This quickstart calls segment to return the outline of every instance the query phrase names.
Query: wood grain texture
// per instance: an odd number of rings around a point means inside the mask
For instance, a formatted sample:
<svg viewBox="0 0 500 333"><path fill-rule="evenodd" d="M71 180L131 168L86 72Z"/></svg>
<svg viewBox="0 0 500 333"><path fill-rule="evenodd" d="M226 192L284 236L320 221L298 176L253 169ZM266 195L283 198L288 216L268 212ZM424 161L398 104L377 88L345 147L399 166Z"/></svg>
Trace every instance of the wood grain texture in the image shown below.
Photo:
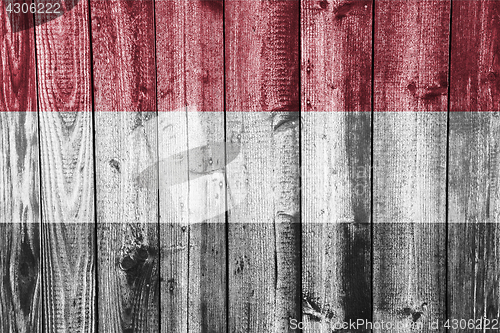
<svg viewBox="0 0 500 333"><path fill-rule="evenodd" d="M0 331L8 333L41 332L40 271L40 198L38 158L38 132L37 123L35 57L34 52L34 29L16 32L16 27L30 25L24 17L14 16L11 24L3 3L0 7L0 85L0 203L0 274L3 278L0 290Z"/></svg>
<svg viewBox="0 0 500 333"><path fill-rule="evenodd" d="M500 148L498 140L500 132L500 100L498 94L498 85L500 45L498 38L500 34L499 22L500 6L496 1L454 1L452 10L451 63L449 161L449 235L448 252L449 318L479 319L485 317L491 320L500 318L499 278L500 274L499 258L500 254L500 190L499 176L500 168ZM468 330L453 329L449 331L479 332L483 329L466 329Z"/></svg>
<svg viewBox="0 0 500 333"><path fill-rule="evenodd" d="M19 223L1 222L0 227L0 237L1 245L0 249L2 256L0 260L0 269L3 279L0 301L0 312L1 316L0 325L2 332L41 332L41 290L39 230L39 224L28 222L23 224Z"/></svg>
<svg viewBox="0 0 500 333"><path fill-rule="evenodd" d="M44 331L51 332L95 332L95 268L94 237L94 186L91 90L90 77L90 50L88 1L81 1L61 18L36 27L36 34L39 102L40 108L40 136L42 216L42 283ZM35 14L35 20L43 20L42 14ZM65 1L69 8L75 4Z"/></svg>
<svg viewBox="0 0 500 333"><path fill-rule="evenodd" d="M184 51L185 43L185 17L187 1L156 1L155 6L156 24L157 90L158 112L165 120L158 119L158 160L188 150L187 125L187 112L182 112L186 107L185 100L186 92L185 69L186 64ZM174 333L187 332L188 326L189 236L189 216L186 209L187 203L185 198L181 195L177 196L166 189L160 189L159 202L160 226L160 319L161 331ZM189 179L189 174L184 162L183 167L171 168L159 166L158 170L159 174L171 179ZM180 185L179 193L184 194L188 192L188 184L183 181ZM178 129L173 135L168 135L170 130Z"/></svg>
<svg viewBox="0 0 500 333"><path fill-rule="evenodd" d="M96 0L91 2L92 38L95 110L96 203L98 230L97 272L99 285L98 306L98 330L104 332L155 332L159 331L158 207L158 193L156 189L141 187L136 178L143 169L157 163L156 75L155 70L154 1ZM156 183L158 179L156 173L150 176Z"/></svg>
<svg viewBox="0 0 500 333"><path fill-rule="evenodd" d="M337 1L327 2L303 0L302 6L302 108L305 112L302 116L302 218L302 282L304 326L306 332L329 332L333 323L360 319L371 320L371 238L370 234L371 158L371 123L372 1Z"/></svg>
<svg viewBox="0 0 500 333"><path fill-rule="evenodd" d="M28 29L17 33L18 28L33 24L25 21L34 20L31 18L17 15L13 17L12 23L7 14L4 1L0 5L0 39L1 43L0 48L0 53L2 61L0 65L0 75L1 80L0 91L0 113L5 111L12 112L16 111L33 112L37 112L36 99L36 74L34 44L34 29Z"/></svg>
<svg viewBox="0 0 500 333"><path fill-rule="evenodd" d="M160 185L161 285L161 330L165 332L226 332L226 238L225 219L224 214L210 214L215 207L224 208L225 204L224 174L220 172L224 167L224 151L215 151L224 145L223 6L222 1L156 1L157 70L158 74L158 138ZM216 173L214 167L222 163ZM222 156L222 161L214 156Z"/></svg>
<svg viewBox="0 0 500 333"><path fill-rule="evenodd" d="M8 111L0 113L0 183L0 199L2 203L0 210L0 271L3 277L0 295L0 328L2 332L41 332L40 301L40 286L41 282L40 265L40 198L38 152L37 112L26 112Z"/></svg>
<svg viewBox="0 0 500 333"><path fill-rule="evenodd" d="M373 217L374 221L373 266L374 320L383 320L408 327L394 331L403 332L409 331L408 325L425 325L420 331L429 331L428 324L431 320L443 320L446 312L445 304L446 286L446 235L445 212L448 63L450 1L379 1L375 3L374 104L374 160Z"/></svg>
<svg viewBox="0 0 500 333"><path fill-rule="evenodd" d="M500 320L500 158L499 54L500 6L495 0L300 0L70 0L61 2L66 13L58 18L36 15L36 29L29 14L10 20L0 0L0 274L0 332L19 332L292 332L291 320L303 321L306 332L330 332L329 323L361 319L383 321L406 327L373 329L383 332L433 331L443 332L444 318ZM428 324L440 319L439 329L429 329ZM484 331L484 329L453 329L449 331Z"/></svg>
<svg viewBox="0 0 500 333"><path fill-rule="evenodd" d="M185 104L195 108L198 112L190 112L187 119L188 139L188 153L189 179L190 184L188 209L192 212L190 216L189 255L189 285L188 290L189 332L227 333L226 302L227 295L226 266L226 220L225 216L226 196L225 172L226 166L225 156L224 99L224 57L223 2L218 0L210 1L189 1L185 12L186 42L185 47L186 59L186 96ZM201 210L205 212L200 214L193 213ZM195 154L197 150L203 154Z"/></svg>
<svg viewBox="0 0 500 333"><path fill-rule="evenodd" d="M295 331L290 326L290 319L300 319L300 182L299 155L300 126L299 63L300 1L225 1L226 57L226 138L241 145L240 167L228 173L228 181L241 184L240 192L245 194L244 200L228 212L229 310L229 332L286 332Z"/></svg>

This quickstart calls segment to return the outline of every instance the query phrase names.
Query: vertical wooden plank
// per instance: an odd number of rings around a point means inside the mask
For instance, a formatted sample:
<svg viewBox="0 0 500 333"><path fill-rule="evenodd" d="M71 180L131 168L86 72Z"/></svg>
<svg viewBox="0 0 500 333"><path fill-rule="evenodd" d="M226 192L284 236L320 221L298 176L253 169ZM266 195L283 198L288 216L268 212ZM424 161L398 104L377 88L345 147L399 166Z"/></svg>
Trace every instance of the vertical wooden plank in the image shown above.
<svg viewBox="0 0 500 333"><path fill-rule="evenodd" d="M332 1L302 0L302 108L305 112L302 116L302 188L303 224L302 228L303 296L304 332L330 332L335 323L371 319L371 232L370 228L371 208L371 78L372 56L372 1Z"/></svg>
<svg viewBox="0 0 500 333"><path fill-rule="evenodd" d="M374 320L391 322L397 332L411 331L411 325L421 331L444 331L443 327L433 330L428 327L429 321L443 320L446 312L445 304L446 290L446 235L445 212L448 62L450 1L379 1L375 2L374 107L374 187L373 191L374 227L373 255L374 267ZM389 331L380 327L374 331Z"/></svg>
<svg viewBox="0 0 500 333"><path fill-rule="evenodd" d="M498 41L500 34L500 4L495 1L453 1L451 60L449 163L449 237L448 252L449 318L474 319L474 327L467 327L468 332L483 332L480 324L482 316L492 320L500 320L500 287L498 279L500 272L499 260L500 256L500 191L499 177L500 163L500 146L498 140L500 136L500 99L498 95L500 43ZM451 322L450 332L465 331Z"/></svg>
<svg viewBox="0 0 500 333"><path fill-rule="evenodd" d="M223 3L217 0L163 1L156 1L156 20L159 124L158 129L160 205L161 268L161 332L226 332L226 279L225 178L223 172L225 167L224 130L224 100Z"/></svg>
<svg viewBox="0 0 500 333"><path fill-rule="evenodd" d="M98 238L97 269L99 286L98 313L99 332L159 332L158 213L158 193L156 188L143 187L136 181L143 169L156 164L157 153L156 82L155 68L154 1L92 0L91 5L95 113L96 199ZM157 172L148 176L157 182Z"/></svg>
<svg viewBox="0 0 500 333"><path fill-rule="evenodd" d="M33 18L22 15L13 15L11 21L7 15L6 3L2 2L0 8L0 91L0 203L0 274L3 278L0 290L0 332L41 332L40 301L40 248L39 173L36 92L36 79L34 45L34 29L23 29L32 25Z"/></svg>
<svg viewBox="0 0 500 333"><path fill-rule="evenodd" d="M283 332L298 331L290 326L290 318L300 318L300 168L299 127L300 117L299 74L299 63L300 1L249 1L229 0L225 2L226 56L226 137L241 146L241 168L228 173L228 181L241 184L240 191L246 194L243 201L228 212L229 302L229 332Z"/></svg>
<svg viewBox="0 0 500 333"><path fill-rule="evenodd" d="M186 84L185 75L186 71L185 48L185 17L187 1L160 1L155 1L156 28L157 86L158 111L159 117L166 118L158 120L158 160L187 151L187 124L185 108ZM187 204L183 198L170 193L162 187L160 191L159 201L160 227L160 311L161 315L160 322L162 332L168 332L179 333L188 331L188 249L189 243L188 214L185 208ZM176 168L158 167L159 177L165 174L165 178L179 179L180 193L185 193L189 190L185 180L189 178L187 169L183 160L183 165ZM168 135L168 130L175 134ZM174 208L174 199L176 204Z"/></svg>
<svg viewBox="0 0 500 333"><path fill-rule="evenodd" d="M225 160L224 95L224 59L223 2L219 0L209 1L188 1L185 20L186 34L185 52L186 56L186 105L197 108L197 112L190 112L187 117L189 160L189 205L190 214L189 255L189 287L188 292L189 332L212 332L223 333L227 332L226 306L227 289L226 240L226 220L225 216L226 198L225 170L228 166ZM200 137L193 140L192 135Z"/></svg>
<svg viewBox="0 0 500 333"><path fill-rule="evenodd" d="M90 50L88 1L64 1L60 9L73 8L58 19L38 25L48 14L36 14L36 34L39 102L40 108L40 135L42 218L42 257L43 277L42 281L44 330L50 332L95 332L95 268L94 235L93 136L90 71Z"/></svg>

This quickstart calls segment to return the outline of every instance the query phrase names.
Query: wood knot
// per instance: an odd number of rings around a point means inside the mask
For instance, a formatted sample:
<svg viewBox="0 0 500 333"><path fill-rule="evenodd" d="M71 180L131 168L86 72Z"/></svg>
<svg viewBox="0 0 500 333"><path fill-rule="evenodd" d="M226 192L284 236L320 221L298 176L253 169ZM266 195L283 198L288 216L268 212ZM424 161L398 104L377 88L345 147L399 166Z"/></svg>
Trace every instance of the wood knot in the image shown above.
<svg viewBox="0 0 500 333"><path fill-rule="evenodd" d="M110 167L115 171L119 173L121 172L120 166L120 162L119 161L115 159L111 159L109 162Z"/></svg>
<svg viewBox="0 0 500 333"><path fill-rule="evenodd" d="M295 112L288 112L288 113L273 117L273 130L276 132L282 132L288 129L293 129L297 127L300 121L300 114Z"/></svg>
<svg viewBox="0 0 500 333"><path fill-rule="evenodd" d="M406 307L404 308L399 311L400 315L404 317L410 317L413 323L417 322L420 319L426 316L426 314L428 309L428 305L425 301L419 308Z"/></svg>
<svg viewBox="0 0 500 333"><path fill-rule="evenodd" d="M169 291L172 295L173 293L174 292L176 283L174 278L171 278L167 280L167 282L169 286Z"/></svg>
<svg viewBox="0 0 500 333"><path fill-rule="evenodd" d="M499 75L495 72L491 72L489 73L488 73L487 77L488 81L493 82L497 80L498 76Z"/></svg>
<svg viewBox="0 0 500 333"><path fill-rule="evenodd" d="M331 322L335 317L335 313L329 305L320 305L317 299L310 296L303 296L302 303L302 311L303 315L309 316L309 320L319 322Z"/></svg>
<svg viewBox="0 0 500 333"><path fill-rule="evenodd" d="M129 248L125 254L122 257L119 262L120 268L125 271L131 271L132 269L141 267L147 262L151 255L154 255L154 249L150 249L146 246L136 246Z"/></svg>
<svg viewBox="0 0 500 333"><path fill-rule="evenodd" d="M123 258L122 258L120 262L120 268L125 271L131 270L133 268L137 265L137 261L130 257L131 256L127 256Z"/></svg>
<svg viewBox="0 0 500 333"><path fill-rule="evenodd" d="M22 241L19 255L18 274L17 286L19 293L19 298L21 309L25 315L30 314L31 304L31 298L35 289L37 277L37 268L38 264L30 244L27 240L28 236L25 230L25 239ZM4 282L9 281L8 274L4 275Z"/></svg>
<svg viewBox="0 0 500 333"><path fill-rule="evenodd" d="M415 94L417 89L415 82L411 82L407 87L408 90L413 94Z"/></svg>
<svg viewBox="0 0 500 333"><path fill-rule="evenodd" d="M149 253L147 249L145 248L141 248L137 251L137 255L139 259L140 260L144 261L149 257Z"/></svg>

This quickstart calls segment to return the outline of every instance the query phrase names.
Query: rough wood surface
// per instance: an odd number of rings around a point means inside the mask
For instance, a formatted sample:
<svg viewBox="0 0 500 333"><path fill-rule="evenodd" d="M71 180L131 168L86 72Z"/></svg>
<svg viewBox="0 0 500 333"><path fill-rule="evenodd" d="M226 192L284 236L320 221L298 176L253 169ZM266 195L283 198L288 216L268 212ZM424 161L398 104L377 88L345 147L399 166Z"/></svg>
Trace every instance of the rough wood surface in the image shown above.
<svg viewBox="0 0 500 333"><path fill-rule="evenodd" d="M95 305L94 200L93 137L90 71L90 50L88 1L81 1L70 11L60 18L36 27L37 62L40 115L40 140L42 216L41 246L42 250L42 265L43 329L48 332L95 332ZM43 20L43 14L35 14L35 20ZM68 8L72 7L70 1L65 1Z"/></svg>
<svg viewBox="0 0 500 333"><path fill-rule="evenodd" d="M40 301L41 280L40 267L40 208L38 150L37 112L26 112L8 111L0 113L0 183L0 199L2 203L0 210L0 272L3 278L0 290L0 328L2 332L41 332ZM34 67L34 62L28 65Z"/></svg>
<svg viewBox="0 0 500 333"><path fill-rule="evenodd" d="M158 193L156 188L141 187L136 180L143 169L156 164L157 150L156 78L155 71L154 1L96 0L91 2L93 67L94 81L96 181L97 239L98 243L97 256L99 332L159 332L159 285L158 208ZM157 182L157 173L152 173L151 178Z"/></svg>
<svg viewBox="0 0 500 333"><path fill-rule="evenodd" d="M431 331L427 326L431 320L443 320L446 313L445 301L446 293L446 226L445 222L446 182L447 96L450 1L379 1L375 2L374 77L374 119L373 158L374 162L373 187L373 273L374 321L389 321L396 325L424 325L423 331ZM407 328L397 332L405 332L411 329ZM444 331L441 326L437 331Z"/></svg>
<svg viewBox="0 0 500 333"><path fill-rule="evenodd" d="M180 333L188 331L188 321L189 237L189 224L186 200L184 196L188 191L188 185L185 180L189 179L189 173L184 161L179 161L175 168L158 166L160 186L162 177L174 180L179 179L179 196L170 192L166 186L161 186L159 193L160 235L160 323L162 332ZM167 159L169 156L187 151L187 112L182 112L186 107L185 100L186 92L185 69L186 63L184 50L185 44L185 19L187 2L180 0L178 1L159 1L155 2L156 28L157 88L158 112L159 117L158 124L158 160Z"/></svg>
<svg viewBox="0 0 500 333"><path fill-rule="evenodd" d="M39 224L35 222L13 223L3 221L0 225L0 252L2 256L0 260L0 268L3 278L0 300L0 329L4 332L41 332L41 307L40 294L41 280L40 267Z"/></svg>
<svg viewBox="0 0 500 333"><path fill-rule="evenodd" d="M209 1L190 1L186 11L186 42L185 47L186 59L186 105L197 111L189 113L187 126L189 133L188 139L189 179L189 201L188 206L190 211L189 268L188 306L189 310L189 330L196 332L212 332L223 333L227 332L226 306L227 289L226 272L226 221L225 217L226 197L225 171L226 165L224 114L224 44L223 21L223 2L218 0Z"/></svg>
<svg viewBox="0 0 500 333"><path fill-rule="evenodd" d="M306 332L328 332L334 322L362 319L371 320L371 298L370 217L371 175L371 112L372 20L372 1L339 1L323 2L304 0L302 4L302 92L302 177L302 266L303 320Z"/></svg>
<svg viewBox="0 0 500 333"><path fill-rule="evenodd" d="M241 184L240 192L244 193L243 201L228 212L229 310L229 332L293 332L289 320L295 318L300 319L300 237L299 146L300 132L299 59L300 1L225 1L226 57L226 138L241 145L240 167L228 173L228 181Z"/></svg>
<svg viewBox="0 0 500 333"><path fill-rule="evenodd" d="M15 16L9 21L3 2L0 6L0 79L0 142L0 273L3 281L0 288L0 331L10 333L41 332L41 319L40 284L41 286L39 233L40 227L40 207L38 155L38 135L36 99L36 81L34 43L34 30L30 29L19 32L15 29L31 24L24 17Z"/></svg>
<svg viewBox="0 0 500 333"><path fill-rule="evenodd" d="M500 286L498 280L500 273L500 226L500 185L499 181L500 163L500 146L498 140L500 136L500 102L498 85L500 72L500 44L498 40L500 33L500 4L494 1L454 1L452 11L450 112L449 161L449 235L448 252L449 318L477 320L485 317L491 320L500 318ZM467 332L483 332L481 328L477 326ZM465 331L452 327L451 332Z"/></svg>
<svg viewBox="0 0 500 333"><path fill-rule="evenodd" d="M226 332L226 236L224 209L225 205L224 164L224 146L223 5L222 1L179 1L157 1L156 7L157 64L158 74L158 108L159 114L158 131L160 203L161 271L161 330L167 332L184 332L188 330L203 332ZM221 214L211 214L221 208Z"/></svg>
<svg viewBox="0 0 500 333"><path fill-rule="evenodd" d="M5 6L15 0L0 2L0 255L0 332L17 332L281 332L297 331L291 320L302 321L306 332L329 332L333 322L363 319L388 322L405 328L375 327L374 331L420 331L444 332L444 319L500 318L500 183L500 143L499 59L500 5L495 0L251 0L58 0L65 15L9 15ZM478 328L454 329L448 331L486 331ZM426 326L440 319L438 328Z"/></svg>

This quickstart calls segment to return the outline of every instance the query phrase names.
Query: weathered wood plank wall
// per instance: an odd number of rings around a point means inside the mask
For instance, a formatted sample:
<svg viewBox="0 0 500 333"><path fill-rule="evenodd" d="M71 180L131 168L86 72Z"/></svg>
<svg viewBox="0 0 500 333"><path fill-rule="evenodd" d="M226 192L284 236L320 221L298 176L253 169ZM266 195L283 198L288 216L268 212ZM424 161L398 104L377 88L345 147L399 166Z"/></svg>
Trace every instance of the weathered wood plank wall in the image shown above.
<svg viewBox="0 0 500 333"><path fill-rule="evenodd" d="M500 98L498 86L500 46L500 3L492 1L454 1L452 10L451 63L449 158L449 199L448 214L449 218L448 249L448 287L449 317L470 319L485 317L491 320L499 317L499 303L500 287L498 278L500 274L500 229L497 223L500 219L500 185L499 181L500 165L500 123L499 114ZM475 320L473 329L467 328L471 332L483 331ZM451 332L463 331L452 327Z"/></svg>
<svg viewBox="0 0 500 333"><path fill-rule="evenodd" d="M401 324L421 323L449 319L500 318L500 240L498 136L498 3L492 0L465 1L321 0L274 1L212 0L70 0L63 3L64 16L27 15L8 17L4 1L0 6L0 201L0 271L3 276L0 298L0 329L4 332L297 332L290 320L303 321L306 332L326 332L335 320L383 320ZM480 329L450 329L450 331L484 331Z"/></svg>
<svg viewBox="0 0 500 333"><path fill-rule="evenodd" d="M371 220L370 198L371 194L371 117L372 43L372 1L315 1L303 0L302 5L302 117L302 252L303 310L306 332L329 332L329 326L337 321L363 319L370 320L372 308L371 295ZM323 326L313 325L319 321L323 322Z"/></svg>

